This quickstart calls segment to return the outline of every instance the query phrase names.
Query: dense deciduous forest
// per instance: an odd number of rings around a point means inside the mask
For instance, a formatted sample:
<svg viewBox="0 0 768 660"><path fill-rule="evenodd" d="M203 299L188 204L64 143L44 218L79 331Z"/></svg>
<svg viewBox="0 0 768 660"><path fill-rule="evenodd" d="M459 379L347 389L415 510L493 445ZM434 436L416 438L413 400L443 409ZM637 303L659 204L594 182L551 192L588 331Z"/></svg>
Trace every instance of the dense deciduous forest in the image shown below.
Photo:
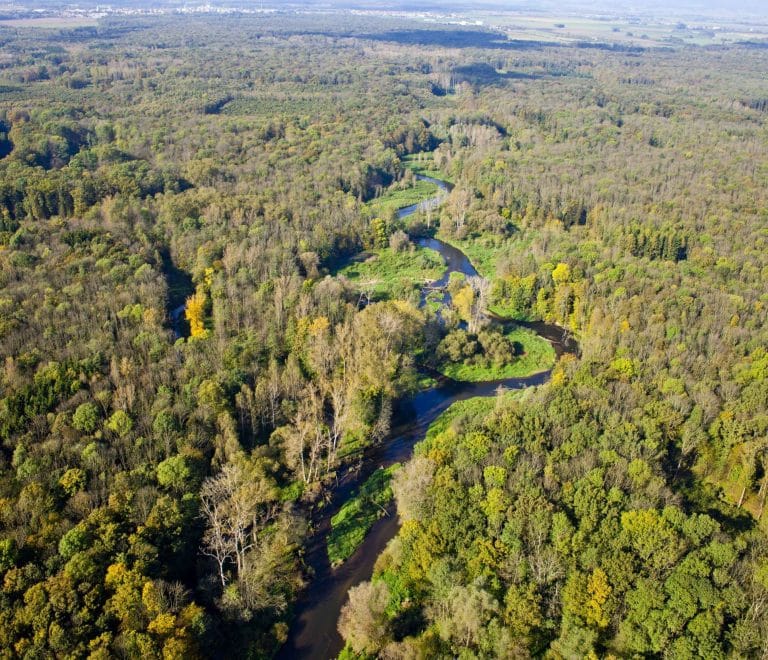
<svg viewBox="0 0 768 660"><path fill-rule="evenodd" d="M3 657L271 657L286 640L296 597L313 576L304 549L342 470L363 462L368 448L389 439L393 406L445 374L469 380L550 368L553 355L519 329L507 334L494 318L554 322L579 338L580 354L560 357L548 383L526 391L455 404L390 480L403 527L378 561L372 580L353 588L339 621L347 657L641 657L764 657L768 650L768 549L764 508L768 487L768 116L765 112L767 49L743 46L646 50L508 42L496 33L379 19L285 14L272 17L163 17L103 20L98 27L64 30L0 29L0 589L0 647ZM415 241L434 234L465 252L481 276L451 278L445 310L420 289L442 271L441 257ZM420 172L453 182L441 204L401 218L395 209L421 199Z"/></svg>

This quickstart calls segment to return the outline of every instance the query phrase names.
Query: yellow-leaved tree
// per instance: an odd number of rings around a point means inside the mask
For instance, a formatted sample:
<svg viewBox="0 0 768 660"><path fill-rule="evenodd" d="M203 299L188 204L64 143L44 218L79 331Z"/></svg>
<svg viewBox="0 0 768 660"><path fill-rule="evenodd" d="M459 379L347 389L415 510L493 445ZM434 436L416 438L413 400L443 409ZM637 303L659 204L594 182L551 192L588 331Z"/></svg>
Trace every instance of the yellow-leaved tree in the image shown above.
<svg viewBox="0 0 768 660"><path fill-rule="evenodd" d="M190 325L190 333L192 338L203 338L207 336L207 332L204 322L205 312L207 301L207 297L205 293L202 289L198 288L194 295L188 298L185 311L185 317L188 321Z"/></svg>
<svg viewBox="0 0 768 660"><path fill-rule="evenodd" d="M571 274L570 265L561 262L554 268L551 275L553 280L556 285L564 284L570 281Z"/></svg>

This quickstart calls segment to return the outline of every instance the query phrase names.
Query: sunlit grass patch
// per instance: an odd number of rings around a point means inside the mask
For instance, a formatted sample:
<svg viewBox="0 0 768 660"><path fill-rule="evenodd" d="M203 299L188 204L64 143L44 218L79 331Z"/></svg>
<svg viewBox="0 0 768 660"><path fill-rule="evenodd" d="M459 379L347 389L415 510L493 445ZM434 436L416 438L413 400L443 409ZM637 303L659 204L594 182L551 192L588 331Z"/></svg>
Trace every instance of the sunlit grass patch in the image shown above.
<svg viewBox="0 0 768 660"><path fill-rule="evenodd" d="M386 505L392 500L391 478L401 464L395 464L387 468L380 468L375 471L352 497L348 500L331 520L331 529L327 541L327 549L329 560L334 567L339 565L349 558L362 543L366 535L374 523L386 513Z"/></svg>

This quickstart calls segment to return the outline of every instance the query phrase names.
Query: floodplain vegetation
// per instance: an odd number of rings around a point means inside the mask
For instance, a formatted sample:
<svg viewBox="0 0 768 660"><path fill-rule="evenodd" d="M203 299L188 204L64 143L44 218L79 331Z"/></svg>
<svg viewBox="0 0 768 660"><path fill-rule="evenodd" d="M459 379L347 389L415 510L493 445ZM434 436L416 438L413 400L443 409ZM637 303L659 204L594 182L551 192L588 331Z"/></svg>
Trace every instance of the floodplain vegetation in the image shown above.
<svg viewBox="0 0 768 660"><path fill-rule="evenodd" d="M552 367L551 348L519 329L507 334L488 322L489 311L505 318L554 322L579 338L581 353L556 362L550 382L523 395L467 401L449 410L390 481L403 527L379 560L372 580L352 589L339 623L349 657L764 657L768 651L768 548L764 507L768 490L768 121L765 81L768 50L759 44L657 49L510 42L484 31L381 19L283 14L270 16L113 18L75 29L0 28L0 652L3 657L271 657L285 640L294 602L310 575L303 551L339 470L388 437L394 404L418 389L424 365L466 380ZM444 271L440 258L413 245L415 237L433 235L464 249L483 277L451 280L449 309L421 304L421 286ZM455 185L439 207L398 221L396 208L434 193L413 174L437 175ZM336 520L335 560L342 561L373 514L351 511ZM185 318L170 318L186 300Z"/></svg>

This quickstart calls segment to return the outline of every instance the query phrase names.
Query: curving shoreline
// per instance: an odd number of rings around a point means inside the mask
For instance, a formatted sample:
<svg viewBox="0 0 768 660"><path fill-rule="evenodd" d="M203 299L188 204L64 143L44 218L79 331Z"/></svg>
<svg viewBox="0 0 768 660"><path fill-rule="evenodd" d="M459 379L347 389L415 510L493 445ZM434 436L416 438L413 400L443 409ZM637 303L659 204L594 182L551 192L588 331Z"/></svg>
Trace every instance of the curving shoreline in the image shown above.
<svg viewBox="0 0 768 660"><path fill-rule="evenodd" d="M429 426L454 402L476 397L493 396L499 388L516 389L545 384L549 379L552 370L545 370L525 377L470 383L443 378L437 386L422 391L407 399L397 402L393 418L393 427L388 440L367 450L358 465L343 468L329 503L315 522L315 530L306 547L305 561L314 573L313 579L297 603L295 615L287 640L276 656L281 659L310 658L324 659L335 658L344 646L336 626L349 589L371 577L376 559L399 529L394 501L387 508L387 515L375 523L360 546L347 561L336 569L331 569L326 550L326 537L330 529L330 519L358 486L377 468L409 460L416 443L423 439ZM476 277L477 271L463 252L435 238L422 238L418 243L436 251L446 260L446 273L433 286L442 286L447 283L453 271ZM540 322L519 322L521 326L528 327L552 344L558 357L566 353L578 353L578 344L561 327ZM436 207L449 189L448 184L431 178L418 176L438 184L441 194L421 203L400 209L398 214L401 219L421 209Z"/></svg>

